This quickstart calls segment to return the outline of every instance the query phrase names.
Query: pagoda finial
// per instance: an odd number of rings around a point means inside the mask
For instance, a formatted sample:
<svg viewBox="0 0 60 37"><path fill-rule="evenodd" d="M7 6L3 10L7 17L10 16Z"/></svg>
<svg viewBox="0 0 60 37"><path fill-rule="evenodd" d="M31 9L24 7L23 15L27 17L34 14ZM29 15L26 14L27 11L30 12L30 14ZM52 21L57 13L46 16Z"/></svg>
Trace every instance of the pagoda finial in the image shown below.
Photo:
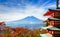
<svg viewBox="0 0 60 37"><path fill-rule="evenodd" d="M59 6L59 0L56 0L56 9L59 9L58 4Z"/></svg>

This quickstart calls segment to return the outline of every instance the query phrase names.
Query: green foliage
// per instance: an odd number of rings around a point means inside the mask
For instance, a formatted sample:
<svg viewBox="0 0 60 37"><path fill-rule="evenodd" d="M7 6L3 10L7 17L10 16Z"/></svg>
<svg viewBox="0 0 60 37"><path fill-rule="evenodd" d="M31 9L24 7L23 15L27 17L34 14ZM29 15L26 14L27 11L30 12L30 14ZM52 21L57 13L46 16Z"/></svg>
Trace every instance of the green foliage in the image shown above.
<svg viewBox="0 0 60 37"><path fill-rule="evenodd" d="M10 33L9 27L8 29L4 30L4 37L5 37L7 36L5 35Z"/></svg>
<svg viewBox="0 0 60 37"><path fill-rule="evenodd" d="M49 25L51 23L47 22L46 21L45 27Z"/></svg>
<svg viewBox="0 0 60 37"><path fill-rule="evenodd" d="M41 34L37 35L37 37L42 37L39 35Z"/></svg>

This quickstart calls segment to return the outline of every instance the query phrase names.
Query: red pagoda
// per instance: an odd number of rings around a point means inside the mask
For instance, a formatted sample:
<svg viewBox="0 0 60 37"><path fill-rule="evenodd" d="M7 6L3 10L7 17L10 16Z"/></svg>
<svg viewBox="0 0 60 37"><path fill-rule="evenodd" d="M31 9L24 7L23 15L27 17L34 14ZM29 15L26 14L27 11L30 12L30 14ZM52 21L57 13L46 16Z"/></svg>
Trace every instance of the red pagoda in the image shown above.
<svg viewBox="0 0 60 37"><path fill-rule="evenodd" d="M47 28L47 29L50 34L52 34L52 37L60 37L60 10L58 6L59 2L59 0L56 1L56 6L57 6L55 10L49 9L46 14L43 15L45 16L49 16L51 17L47 19L49 20L45 21L50 23L49 24L48 26L53 26L49 28Z"/></svg>

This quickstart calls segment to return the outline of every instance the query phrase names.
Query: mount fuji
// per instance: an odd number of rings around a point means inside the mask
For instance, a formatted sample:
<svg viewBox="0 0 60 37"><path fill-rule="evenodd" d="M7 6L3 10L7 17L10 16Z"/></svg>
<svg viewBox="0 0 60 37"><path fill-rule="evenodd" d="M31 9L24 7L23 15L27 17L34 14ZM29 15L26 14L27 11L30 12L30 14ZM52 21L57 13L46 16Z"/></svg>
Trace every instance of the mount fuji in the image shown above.
<svg viewBox="0 0 60 37"><path fill-rule="evenodd" d="M45 23L41 20L33 16L27 16L29 17L25 17L24 19L14 21L6 22L6 25L14 28L18 27L22 27L32 29L38 29L44 26Z"/></svg>

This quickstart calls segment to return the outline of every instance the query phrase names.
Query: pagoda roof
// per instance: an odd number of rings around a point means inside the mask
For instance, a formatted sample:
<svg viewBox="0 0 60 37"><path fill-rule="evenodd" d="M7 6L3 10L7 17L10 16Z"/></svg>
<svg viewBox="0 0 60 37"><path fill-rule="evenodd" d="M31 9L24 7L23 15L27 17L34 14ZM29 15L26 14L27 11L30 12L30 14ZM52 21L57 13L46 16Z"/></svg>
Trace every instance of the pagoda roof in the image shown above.
<svg viewBox="0 0 60 37"><path fill-rule="evenodd" d="M48 11L43 15L45 16L49 16L55 12L60 12L60 9L49 9L49 11Z"/></svg>
<svg viewBox="0 0 60 37"><path fill-rule="evenodd" d="M60 9L50 9L48 10L55 11L60 11Z"/></svg>
<svg viewBox="0 0 60 37"><path fill-rule="evenodd" d="M55 26L48 28L46 29L48 30L60 30L60 28L54 27Z"/></svg>
<svg viewBox="0 0 60 37"><path fill-rule="evenodd" d="M48 18L48 20L55 20L60 21L60 19L58 18Z"/></svg>

